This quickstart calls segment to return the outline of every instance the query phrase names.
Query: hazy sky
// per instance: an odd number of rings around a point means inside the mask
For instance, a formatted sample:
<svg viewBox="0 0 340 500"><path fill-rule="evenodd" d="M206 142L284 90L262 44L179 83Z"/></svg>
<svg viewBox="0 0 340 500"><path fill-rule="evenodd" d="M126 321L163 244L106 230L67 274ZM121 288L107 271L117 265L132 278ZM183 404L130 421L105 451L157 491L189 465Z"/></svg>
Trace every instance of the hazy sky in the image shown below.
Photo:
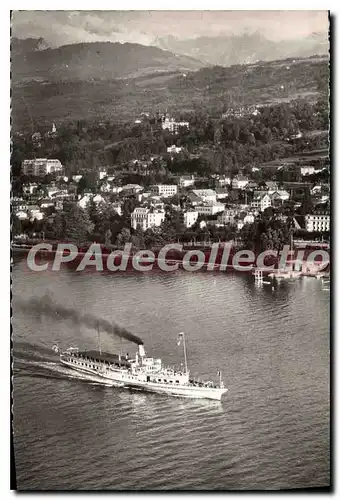
<svg viewBox="0 0 340 500"><path fill-rule="evenodd" d="M109 41L135 42L145 44L152 44L155 38L171 35L184 39L200 36L212 36L236 34L247 32L259 32L273 40L297 38L309 35L316 32L327 36L328 28L328 16L327 11L309 11L304 11L18 11L13 13L12 20L12 35L20 38L35 37L42 37L52 46L78 42Z"/></svg>

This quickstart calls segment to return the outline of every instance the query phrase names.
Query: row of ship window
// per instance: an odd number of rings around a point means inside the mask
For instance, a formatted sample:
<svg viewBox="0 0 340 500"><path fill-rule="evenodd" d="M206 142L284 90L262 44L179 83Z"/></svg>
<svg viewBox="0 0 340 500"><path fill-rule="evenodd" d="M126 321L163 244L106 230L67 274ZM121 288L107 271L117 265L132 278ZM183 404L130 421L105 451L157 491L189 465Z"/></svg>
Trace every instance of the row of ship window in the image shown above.
<svg viewBox="0 0 340 500"><path fill-rule="evenodd" d="M95 358L89 358L87 359L98 363L103 364L111 365L112 364L108 361L104 360L99 360ZM75 355L71 355L73 356L69 359L69 361L73 361L73 358L82 360L83 359L81 356L77 356L75 353Z"/></svg>
<svg viewBox="0 0 340 500"><path fill-rule="evenodd" d="M327 216L321 216L315 215L311 215L306 217L308 218L306 219L313 219L313 217L315 221L315 219L319 220L317 219L321 220L319 219L323 220L327 220L331 217Z"/></svg>
<svg viewBox="0 0 340 500"><path fill-rule="evenodd" d="M80 364L80 365L95 369L98 369L98 367L94 365L89 364L83 362L77 363L75 364ZM163 379L158 379L158 382L170 383L174 382L171 380ZM71 362L76 362L71 358L68 360ZM179 380L176 380L175 383L179 384ZM127 377L130 378L135 378L133 377Z"/></svg>
<svg viewBox="0 0 340 500"><path fill-rule="evenodd" d="M172 380L163 379L163 382L162 379L158 379L158 382L170 383L174 383L173 382ZM178 384L180 383L179 380L177 380L174 382Z"/></svg>
<svg viewBox="0 0 340 500"><path fill-rule="evenodd" d="M78 364L84 366L91 368L98 369L98 367L94 365L89 364L82 362L77 362L71 358L70 357L69 362L70 362Z"/></svg>

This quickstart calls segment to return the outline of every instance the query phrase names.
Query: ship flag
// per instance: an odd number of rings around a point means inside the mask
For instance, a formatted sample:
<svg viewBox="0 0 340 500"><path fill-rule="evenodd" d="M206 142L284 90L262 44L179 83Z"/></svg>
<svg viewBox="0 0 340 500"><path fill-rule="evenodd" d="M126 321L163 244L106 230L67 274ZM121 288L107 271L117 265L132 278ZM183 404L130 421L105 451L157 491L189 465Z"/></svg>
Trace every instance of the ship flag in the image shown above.
<svg viewBox="0 0 340 500"><path fill-rule="evenodd" d="M179 347L181 343L183 338L183 333L179 333L178 336L177 340L177 344Z"/></svg>
<svg viewBox="0 0 340 500"><path fill-rule="evenodd" d="M221 372L219 371L217 371L217 375L220 376L221 374Z"/></svg>

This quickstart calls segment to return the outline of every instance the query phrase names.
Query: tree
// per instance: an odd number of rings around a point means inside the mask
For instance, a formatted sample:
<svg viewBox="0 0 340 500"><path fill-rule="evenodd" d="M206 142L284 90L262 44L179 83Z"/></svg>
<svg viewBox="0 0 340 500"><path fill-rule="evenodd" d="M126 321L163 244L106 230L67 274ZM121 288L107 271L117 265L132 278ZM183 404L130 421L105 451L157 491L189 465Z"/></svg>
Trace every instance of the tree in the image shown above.
<svg viewBox="0 0 340 500"><path fill-rule="evenodd" d="M130 229L126 228L123 228L117 237L117 245L121 247L122 247L127 243L131 241L131 234Z"/></svg>
<svg viewBox="0 0 340 500"><path fill-rule="evenodd" d="M156 227L152 227L154 228L149 228L145 231L144 236L144 238L145 246L149 248L152 247L158 247L163 246L165 242L161 233L161 232L160 228Z"/></svg>
<svg viewBox="0 0 340 500"><path fill-rule="evenodd" d="M274 211L272 207L270 206L266 208L263 212L263 216L264 218L268 218L269 219L273 217L274 213Z"/></svg>
<svg viewBox="0 0 340 500"><path fill-rule="evenodd" d="M124 216L129 218L131 214L134 210L137 205L137 200L135 196L131 196L124 199L122 210Z"/></svg>
<svg viewBox="0 0 340 500"><path fill-rule="evenodd" d="M297 208L299 209L297 210L300 215L306 215L310 214L313 210L313 203L310 198L308 199L304 199L302 202L301 207Z"/></svg>
<svg viewBox="0 0 340 500"><path fill-rule="evenodd" d="M131 239L132 245L138 249L141 249L145 247L144 234L142 228L138 225L136 229L133 234Z"/></svg>
<svg viewBox="0 0 340 500"><path fill-rule="evenodd" d="M65 238L65 219L64 214L58 212L55 216L53 225L52 229L53 237L57 239L61 240Z"/></svg>
<svg viewBox="0 0 340 500"><path fill-rule="evenodd" d="M112 241L111 242L112 237L112 233L110 229L108 229L105 233L105 245L107 248L111 245Z"/></svg>
<svg viewBox="0 0 340 500"><path fill-rule="evenodd" d="M20 219L14 215L12 217L12 225L11 229L14 236L22 234L22 224Z"/></svg>
<svg viewBox="0 0 340 500"><path fill-rule="evenodd" d="M275 216L271 217L269 212L266 214L262 214L255 220L253 224L245 224L241 230L240 234L241 240L245 247L250 250L261 251L268 249L272 249L281 250L285 244L289 244L292 230L292 218L287 219L287 221L283 221L276 218Z"/></svg>
<svg viewBox="0 0 340 500"><path fill-rule="evenodd" d="M65 238L75 243L79 246L81 246L88 243L90 234L92 233L94 226L89 217L87 211L82 209L78 205L74 204L69 211L62 214L62 217L64 233Z"/></svg>
<svg viewBox="0 0 340 500"><path fill-rule="evenodd" d="M78 194L82 194L85 190L89 189L91 190L95 187L96 181L96 175L94 171L90 171L92 172L89 172L80 179L78 185L77 192Z"/></svg>

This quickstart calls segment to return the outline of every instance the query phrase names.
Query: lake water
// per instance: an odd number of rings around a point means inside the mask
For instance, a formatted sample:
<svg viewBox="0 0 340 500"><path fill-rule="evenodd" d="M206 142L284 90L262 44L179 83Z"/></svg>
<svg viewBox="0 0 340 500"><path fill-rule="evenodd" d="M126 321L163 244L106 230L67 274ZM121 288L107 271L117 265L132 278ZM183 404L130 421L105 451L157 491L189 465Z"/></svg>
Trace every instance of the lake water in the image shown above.
<svg viewBox="0 0 340 500"><path fill-rule="evenodd" d="M242 274L173 272L125 273L114 275L63 270L59 272L29 272L23 259L15 259L13 271L14 411L13 423L17 484L19 489L100 489L133 490L278 489L328 486L330 481L330 347L329 292L323 291L321 281L309 277L275 286L255 286L252 276ZM221 402L184 399L114 388L61 366L51 348L57 341L63 347L97 348L97 333L49 318L38 319L33 313L24 312L16 306L17 298L43 297L48 292L59 304L92 313L122 325L142 338L149 354L162 358L167 365L183 363L183 352L176 342L178 332L186 331L189 367L193 375L218 381L217 371L222 370L224 383L230 389ZM135 352L135 346L103 333L101 337L102 349L111 352Z"/></svg>

